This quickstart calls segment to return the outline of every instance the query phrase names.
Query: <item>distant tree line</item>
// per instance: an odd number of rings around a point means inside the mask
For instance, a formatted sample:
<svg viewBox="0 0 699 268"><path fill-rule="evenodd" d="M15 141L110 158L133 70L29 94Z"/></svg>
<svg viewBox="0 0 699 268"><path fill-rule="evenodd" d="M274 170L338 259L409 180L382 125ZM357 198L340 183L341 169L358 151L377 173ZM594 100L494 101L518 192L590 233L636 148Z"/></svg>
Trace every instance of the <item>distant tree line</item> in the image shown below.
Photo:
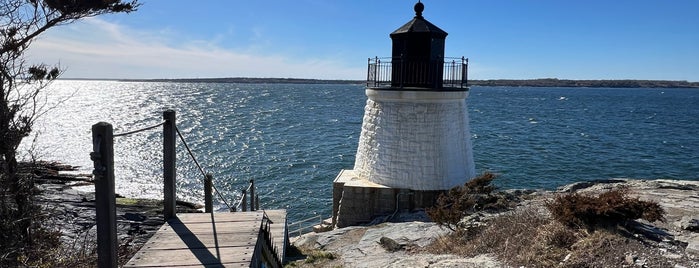
<svg viewBox="0 0 699 268"><path fill-rule="evenodd" d="M496 80L469 80L468 83L471 86L495 86L518 87L586 87L619 88L699 88L699 82L678 81L656 80L571 80L551 78L547 78L545 79L517 80L506 79Z"/></svg>

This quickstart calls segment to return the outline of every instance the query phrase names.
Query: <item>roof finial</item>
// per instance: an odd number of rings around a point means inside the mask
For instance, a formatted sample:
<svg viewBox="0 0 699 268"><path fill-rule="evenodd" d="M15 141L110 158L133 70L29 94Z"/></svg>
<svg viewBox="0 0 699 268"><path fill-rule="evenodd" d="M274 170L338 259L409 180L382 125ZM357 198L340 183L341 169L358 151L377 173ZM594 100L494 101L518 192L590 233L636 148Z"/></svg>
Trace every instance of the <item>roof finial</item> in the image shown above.
<svg viewBox="0 0 699 268"><path fill-rule="evenodd" d="M422 18L422 13L424 9L424 5L422 4L420 0L418 0L418 4L417 2L414 7L414 11L416 12L416 18Z"/></svg>

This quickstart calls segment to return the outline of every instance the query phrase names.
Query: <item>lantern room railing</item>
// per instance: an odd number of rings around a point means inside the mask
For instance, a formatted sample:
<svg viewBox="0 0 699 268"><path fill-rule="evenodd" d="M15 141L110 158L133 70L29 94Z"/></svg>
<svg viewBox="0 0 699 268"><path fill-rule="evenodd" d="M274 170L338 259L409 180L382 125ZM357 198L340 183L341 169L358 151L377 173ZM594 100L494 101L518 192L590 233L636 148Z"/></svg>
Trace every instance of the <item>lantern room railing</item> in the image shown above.
<svg viewBox="0 0 699 268"><path fill-rule="evenodd" d="M393 88L416 87L425 87L443 90L456 89L462 89L468 87L468 58L460 57L462 58L445 57L444 60L422 61L409 61L399 58L383 57L368 58L367 82L365 86L373 88Z"/></svg>

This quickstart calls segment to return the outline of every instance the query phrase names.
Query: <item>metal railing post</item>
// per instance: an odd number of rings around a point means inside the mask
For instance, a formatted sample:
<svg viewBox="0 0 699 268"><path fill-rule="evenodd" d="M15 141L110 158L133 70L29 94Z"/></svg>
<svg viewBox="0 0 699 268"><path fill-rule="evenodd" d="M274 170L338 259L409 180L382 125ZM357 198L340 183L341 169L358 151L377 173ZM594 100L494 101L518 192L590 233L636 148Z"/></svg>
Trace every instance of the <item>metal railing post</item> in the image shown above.
<svg viewBox="0 0 699 268"><path fill-rule="evenodd" d="M103 268L116 268L118 264L117 259L117 246L116 209L114 173L113 140L113 125L103 122L92 125L93 151L90 156L94 164L95 206L96 211L98 267Z"/></svg>
<svg viewBox="0 0 699 268"><path fill-rule="evenodd" d="M164 219L167 220L176 216L176 134L176 113L172 110L163 111L163 118L165 121L163 127L163 152L164 192Z"/></svg>
<svg viewBox="0 0 699 268"><path fill-rule="evenodd" d="M379 61L378 56L375 56L375 60L374 62L375 66L374 71L374 86L377 87L379 86L381 82L381 78L379 77L380 73L379 67L380 68L381 68L380 63L380 59Z"/></svg>
<svg viewBox="0 0 699 268"><path fill-rule="evenodd" d="M402 54L401 53L400 60L400 88L403 88L404 83L405 67L404 55Z"/></svg>
<svg viewBox="0 0 699 268"><path fill-rule="evenodd" d="M205 200L205 213L209 213L213 212L212 195L212 185L213 175L209 174L207 174L205 178L204 186Z"/></svg>
<svg viewBox="0 0 699 268"><path fill-rule="evenodd" d="M371 67L371 58L368 58L367 72L367 76L366 85L368 88L370 84L371 79L370 81Z"/></svg>
<svg viewBox="0 0 699 268"><path fill-rule="evenodd" d="M468 86L468 58L464 58L462 55L462 65L463 63L462 72L463 72L462 77L462 85L465 84L465 86Z"/></svg>
<svg viewBox="0 0 699 268"><path fill-rule="evenodd" d="M255 211L255 192L254 179L253 181L251 178L249 188L250 186L250 211Z"/></svg>

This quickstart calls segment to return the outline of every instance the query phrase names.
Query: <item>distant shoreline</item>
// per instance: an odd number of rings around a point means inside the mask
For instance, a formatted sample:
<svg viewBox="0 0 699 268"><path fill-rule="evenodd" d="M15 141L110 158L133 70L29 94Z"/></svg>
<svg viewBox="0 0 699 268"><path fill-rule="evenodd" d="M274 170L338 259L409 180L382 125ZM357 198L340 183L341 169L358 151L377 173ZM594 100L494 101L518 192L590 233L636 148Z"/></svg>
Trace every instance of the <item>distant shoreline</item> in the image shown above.
<svg viewBox="0 0 699 268"><path fill-rule="evenodd" d="M699 88L699 82L695 82L668 80L574 80L550 78L543 79L526 79L522 80L510 79L480 80L468 80L468 86L475 86L514 87L583 87L606 88ZM256 78L235 77L231 78L191 78L169 79L96 79L74 78L66 78L61 80L83 80L106 81L133 82L169 82L192 83L233 83L256 84L357 84L359 85L367 83L363 80L336 80L314 79L290 78Z"/></svg>
<svg viewBox="0 0 699 268"><path fill-rule="evenodd" d="M549 78L545 79L515 80L502 79L500 80L468 80L469 86L493 86L516 87L583 87L606 88L699 88L699 82L660 80L573 80Z"/></svg>

